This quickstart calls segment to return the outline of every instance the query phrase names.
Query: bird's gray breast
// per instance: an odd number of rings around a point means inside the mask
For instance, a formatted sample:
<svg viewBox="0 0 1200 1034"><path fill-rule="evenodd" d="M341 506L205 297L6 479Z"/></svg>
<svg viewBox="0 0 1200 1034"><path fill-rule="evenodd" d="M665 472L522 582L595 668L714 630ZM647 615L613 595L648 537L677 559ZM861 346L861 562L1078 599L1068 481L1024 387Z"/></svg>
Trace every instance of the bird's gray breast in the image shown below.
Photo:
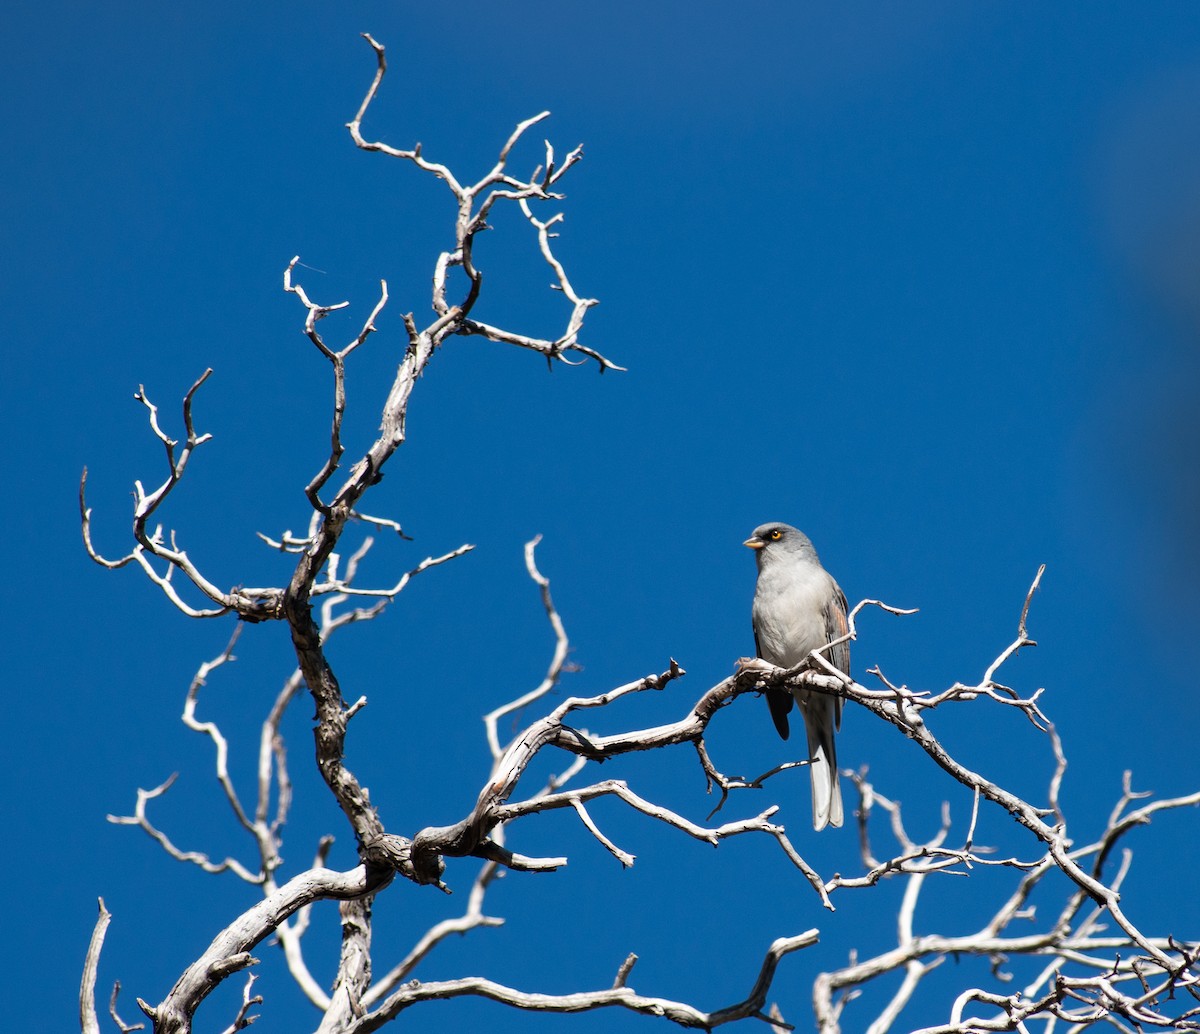
<svg viewBox="0 0 1200 1034"><path fill-rule="evenodd" d="M785 575L767 567L760 573L752 611L754 624L762 659L782 667L791 667L801 662L813 650L825 645L828 641L824 615L825 607L833 591L830 577L822 568L805 565L798 575L794 569Z"/></svg>

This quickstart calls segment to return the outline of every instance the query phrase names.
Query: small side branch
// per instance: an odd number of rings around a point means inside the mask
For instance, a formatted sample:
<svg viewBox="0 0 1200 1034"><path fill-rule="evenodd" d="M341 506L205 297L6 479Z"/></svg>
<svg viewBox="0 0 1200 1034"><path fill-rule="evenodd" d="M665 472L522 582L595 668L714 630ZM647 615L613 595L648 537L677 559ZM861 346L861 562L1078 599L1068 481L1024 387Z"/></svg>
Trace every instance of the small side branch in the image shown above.
<svg viewBox="0 0 1200 1034"><path fill-rule="evenodd" d="M253 1006L262 1004L264 998L260 995L251 995L254 983L257 978L257 974L249 974L243 990L242 1003L233 1021L222 1034L234 1034L249 1027L258 1017L249 1015L249 1009Z"/></svg>
<svg viewBox="0 0 1200 1034"><path fill-rule="evenodd" d="M197 851L184 851L177 847L166 834L159 830L151 823L146 814L146 802L167 793L179 774L174 773L160 785L149 790L138 788L134 816L107 815L107 820L113 824L138 826L160 845L164 851L174 859L195 865L211 875L230 871L246 882L257 885L261 884L264 878L262 873L253 873L233 857L226 857L222 862L213 862L207 854Z"/></svg>
<svg viewBox="0 0 1200 1034"><path fill-rule="evenodd" d="M341 439L341 430L346 404L345 381L345 365L347 357L366 341L367 337L377 329L375 322L388 300L387 281L380 280L380 297L355 338L339 351L335 351L328 346L317 329L317 323L330 313L349 306L349 302L342 302L332 305L320 305L310 300L301 285L293 283L292 274L300 256L294 256L284 272L284 292L295 294L307 311L304 332L323 356L331 362L334 378L334 403L330 439L330 452L323 466L305 488L305 493L314 510L328 517L332 512L320 499L319 492L338 468L344 449Z"/></svg>
<svg viewBox="0 0 1200 1034"><path fill-rule="evenodd" d="M562 675L570 647L565 627L554 605L550 592L550 581L537 569L535 551L542 538L540 534L525 545L525 560L527 572L540 590L543 607L555 639L555 648L546 675L536 688L500 706L483 717L489 747L494 761L498 760L502 753L498 732L498 723L501 718L521 710L553 690Z"/></svg>
<svg viewBox="0 0 1200 1034"><path fill-rule="evenodd" d="M136 562L173 605L190 618L212 618L235 610L244 620L257 621L276 616L280 597L277 589L239 589L224 592L203 575L185 551L177 546L174 532L166 533L160 524L151 530L148 523L182 479L193 451L213 437L196 431L192 410L193 397L213 372L209 368L189 388L183 402L185 438L182 444L165 433L158 420L158 410L141 386L134 397L147 408L152 433L163 443L168 467L167 478L155 489L147 493L140 480L134 482L133 536L136 544L131 552L115 560L104 557L94 547L91 534L91 510L86 504L87 467L81 472L79 502L83 542L89 557L102 566L113 570ZM172 580L175 571L179 573L215 607L194 607L181 597ZM161 560L165 566L159 571L152 560Z"/></svg>

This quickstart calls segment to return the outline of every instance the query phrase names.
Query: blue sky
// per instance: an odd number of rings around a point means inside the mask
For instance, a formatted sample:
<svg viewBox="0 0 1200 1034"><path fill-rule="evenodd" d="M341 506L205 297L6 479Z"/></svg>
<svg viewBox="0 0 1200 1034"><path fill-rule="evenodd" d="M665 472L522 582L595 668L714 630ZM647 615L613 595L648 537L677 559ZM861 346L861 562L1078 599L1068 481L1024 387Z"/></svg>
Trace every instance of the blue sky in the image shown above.
<svg viewBox="0 0 1200 1034"><path fill-rule="evenodd" d="M472 555L418 579L378 623L348 631L330 650L346 696L372 701L353 726L349 759L395 833L458 820L487 772L480 715L538 682L553 646L521 555L534 533L579 665L566 691L595 692L680 660L690 675L661 696L624 704L613 728L673 720L749 651L753 560L739 543L758 522L782 518L805 528L848 595L921 608L911 619L865 615L852 663L923 689L976 680L1013 635L1024 594L1040 562L1049 565L1029 626L1039 645L1004 670L1011 684L1043 695L1072 761L1063 798L1084 839L1107 812L1129 767L1138 787L1169 796L1197 787L1197 344L1200 325L1200 15L1192 4L885 5L527 4L510 14L488 5L109 5L52 4L6 12L0 255L9 361L0 386L7 480L12 681L5 818L14 862L37 879L3 907L21 933L6 970L43 1005L47 1028L70 1028L77 974L100 894L114 913L100 981L156 1002L210 937L254 896L234 879L205 877L163 857L145 837L104 821L176 769L181 778L154 814L185 845L217 854L245 850L214 795L208 749L177 722L193 670L225 644L229 622L187 622L139 574L91 566L79 545L75 492L88 464L99 549L126 550L131 482L161 477L162 455L131 395L141 383L176 428L178 399L208 365L216 371L195 404L200 429L212 433L165 518L219 585L283 584L288 568L254 536L307 525L302 487L324 459L330 379L280 278L294 253L311 296L352 307L324 324L332 340L352 337L387 278L393 300L350 371L349 450L369 442L409 311L426 311L431 263L449 238L450 194L406 164L355 151L345 131L374 69L362 30L387 44L392 69L364 133L478 176L518 120L550 108L543 130L561 153L582 140L586 158L567 178L560 252L579 291L598 298L585 339L630 371L598 377L476 339L454 339L421 382L409 415L409 441L370 500L415 539L376 546L367 577L383 585L425 556L472 541ZM774 997L804 1030L812 974L888 945L894 888L843 897L832 917L765 844L731 843L716 852L609 807L596 813L638 864L625 873L565 814L516 827L510 845L572 858L561 874L503 880L487 905L509 923L442 946L419 978L479 974L550 992L606 986L627 951L641 955L633 986L714 1009L743 997L770 939L820 925L823 945L783 964ZM480 319L553 335L566 317L520 219L501 211L477 255L487 278ZM232 738L237 779L250 786L256 723L293 664L282 627L254 627L201 702ZM943 798L963 823L970 803L911 747L851 708L838 746L843 766L868 766L881 792L902 799L914 833L932 833ZM1195 815L1175 815L1140 833L1129 898L1156 932L1196 937L1197 905L1158 871L1196 871ZM946 718L942 731L971 764L1020 791L1039 793L1049 766L1041 741L980 706ZM353 865L350 839L310 772L307 703L289 726L299 801L285 851L290 873L305 867L321 834L337 833L333 864ZM731 817L776 803L806 856L826 873L857 866L852 830L808 836L804 772L731 804ZM377 904L376 968L386 969L425 927L463 901L396 884ZM759 772L790 758L759 700L742 699L712 737L729 771ZM710 808L692 756L681 750L604 769L699 820ZM501 1030L611 1030L612 1016L532 1020L483 1003L431 1004L417 1022L488 1023ZM316 1026L266 945L261 1031ZM927 924L959 922L988 883L930 887ZM200 1014L204 1030L222 1029L232 1014L224 998ZM992 815L981 839L1015 844L1005 817ZM314 930L311 964L324 983L334 969ZM949 1000L934 993L908 1020L942 1017ZM452 862L448 881L465 892L475 866ZM541 160L534 135L517 164Z"/></svg>

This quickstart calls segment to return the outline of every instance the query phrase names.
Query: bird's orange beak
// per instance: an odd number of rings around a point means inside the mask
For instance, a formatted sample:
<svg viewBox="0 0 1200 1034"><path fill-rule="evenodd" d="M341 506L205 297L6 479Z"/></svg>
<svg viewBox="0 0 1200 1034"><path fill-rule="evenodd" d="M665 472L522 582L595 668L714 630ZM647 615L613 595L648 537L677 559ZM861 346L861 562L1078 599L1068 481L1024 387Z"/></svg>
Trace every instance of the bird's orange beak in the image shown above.
<svg viewBox="0 0 1200 1034"><path fill-rule="evenodd" d="M758 550L764 548L766 544L762 539L753 536L743 542L743 545L754 550Z"/></svg>

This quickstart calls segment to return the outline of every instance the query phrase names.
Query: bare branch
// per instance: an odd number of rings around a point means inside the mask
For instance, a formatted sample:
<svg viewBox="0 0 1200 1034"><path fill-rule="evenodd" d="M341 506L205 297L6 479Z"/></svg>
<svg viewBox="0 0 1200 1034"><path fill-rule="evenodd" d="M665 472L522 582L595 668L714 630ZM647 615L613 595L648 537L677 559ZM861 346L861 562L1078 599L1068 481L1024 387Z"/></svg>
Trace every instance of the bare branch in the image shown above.
<svg viewBox="0 0 1200 1034"><path fill-rule="evenodd" d="M639 957L634 953L630 953L620 966L616 975L612 987L617 988L626 986L629 974L630 974Z"/></svg>
<svg viewBox="0 0 1200 1034"><path fill-rule="evenodd" d="M342 951L332 997L318 1028L318 1034L334 1034L343 1030L353 1019L365 1015L362 1000L371 982L371 916L372 898L368 896L341 901L339 908L342 922Z"/></svg>
<svg viewBox="0 0 1200 1034"><path fill-rule="evenodd" d="M279 590L261 589L237 589L226 593L202 575L185 551L177 547L173 531L168 537L159 525L152 532L147 530L148 522L182 478L193 450L210 439L212 435L196 433L192 411L194 394L213 372L209 368L190 387L183 400L183 414L186 436L182 450L176 455L178 442L165 434L158 422L158 410L140 386L135 398L147 408L152 432L163 442L168 463L168 476L154 491L147 493L140 480L135 481L133 533L137 545L130 553L116 560L107 560L93 546L90 527L91 511L85 500L87 469L83 470L80 482L79 501L83 539L86 551L94 562L111 569L136 562L151 581L159 587L170 602L189 618L215 618L235 609L246 620L256 621L275 616L279 600ZM192 607L180 596L172 582L172 574L179 572L216 607ZM162 572L152 565L151 557L165 562Z"/></svg>
<svg viewBox="0 0 1200 1034"><path fill-rule="evenodd" d="M622 369L595 350L580 344L578 338L587 311L598 301L577 295L561 263L554 257L549 244L549 228L563 219L559 214L544 222L535 219L529 200L556 200L562 197L547 190L582 158L582 146L574 149L560 167L553 164L553 149L546 143L547 161L544 177L539 169L526 181L510 175L507 168L513 148L529 128L550 116L544 111L519 123L501 148L494 166L470 187L460 183L446 166L426 160L419 144L405 151L377 141L369 142L361 134L361 124L376 97L387 68L385 48L368 34L363 35L376 54L376 72L355 117L346 125L356 147L408 161L446 183L457 204L454 247L442 252L434 271L432 304L438 318L421 333L409 319L410 355L422 353L427 340L435 346L449 333L474 334L541 353L549 360L575 365L565 354L573 351L596 362L600 371ZM474 264L473 248L476 235L487 227L487 218L494 205L501 201L516 201L538 233L540 251L555 273L556 285L573 305L564 334L549 341L502 329L469 318L479 296L483 276ZM448 272L459 266L468 277L467 295L455 305L446 299Z"/></svg>
<svg viewBox="0 0 1200 1034"><path fill-rule="evenodd" d="M334 408L330 436L330 452L323 466L306 487L305 492L314 510L329 517L331 511L319 498L320 491L337 469L345 449L340 438L346 402L345 391L345 359L376 330L375 321L389 299L386 281L380 280L381 293L378 301L355 338L339 351L332 350L317 331L316 324L331 312L347 307L350 302L342 302L332 305L320 305L310 300L302 287L292 281L292 273L300 257L295 255L284 272L284 290L297 296L308 312L305 324L305 333L317 348L331 363L334 376Z"/></svg>
<svg viewBox="0 0 1200 1034"><path fill-rule="evenodd" d="M570 794L567 799L591 834L626 868L632 866L635 860L635 856L620 849L600 831L591 818L580 796L576 794Z"/></svg>
<svg viewBox="0 0 1200 1034"><path fill-rule="evenodd" d="M255 828L243 809L228 772L228 744L215 722L199 722L195 716L199 689L205 685L208 675L217 668L234 660L232 652L244 626L237 624L223 652L213 660L202 664L188 689L182 720L187 727L208 736L215 746L217 779L235 816L242 827L252 832Z"/></svg>
<svg viewBox="0 0 1200 1034"><path fill-rule="evenodd" d="M144 1023L128 1024L123 1021L117 1012L117 1001L121 986L120 981L115 981L109 1004L109 1013L114 1023L123 1034L130 1034L134 1031L142 1030L146 1027Z"/></svg>
<svg viewBox="0 0 1200 1034"><path fill-rule="evenodd" d="M302 907L320 899L345 900L360 897L377 889L381 885L379 876L370 876L363 865L342 874L326 869L312 869L296 877L240 916L219 934L200 957L185 970L167 997L157 1007L143 1006L154 1023L156 1034L173 1034L190 1031L192 1015L203 1000L225 977L258 962L247 954L257 944L272 933L280 921L285 920Z"/></svg>
<svg viewBox="0 0 1200 1034"><path fill-rule="evenodd" d="M369 515L356 510L350 513L350 519L392 531L402 540L411 541L411 537L405 534L400 523L392 519Z"/></svg>
<svg viewBox="0 0 1200 1034"><path fill-rule="evenodd" d="M506 330L478 320L466 319L461 322L460 333L478 335L498 343L503 343L540 353L551 362L556 361L569 365L580 365L564 357L563 351L575 351L597 362L601 371L609 369L624 373L627 368L616 365L595 350L577 343L570 332L555 340L542 339Z"/></svg>
<svg viewBox="0 0 1200 1034"><path fill-rule="evenodd" d="M232 1034L245 1029L256 1020L258 1016L249 1016L248 1012L251 1006L262 1004L263 1000L261 995L250 996L254 983L257 978L255 974L249 974L243 992L242 1004L234 1020L225 1030L222 1034Z"/></svg>
<svg viewBox="0 0 1200 1034"><path fill-rule="evenodd" d="M99 1026L95 1003L95 987L99 960L107 928L112 918L101 897L98 902L99 912L86 955L80 988L79 1004L81 1029L84 1034L99 1034Z"/></svg>
<svg viewBox="0 0 1200 1034"><path fill-rule="evenodd" d="M374 100L387 68L384 46L376 41L367 33L361 34L376 53L377 65L375 76L353 120L347 125L355 145L364 150L381 152L394 157L410 160L424 171L431 172L438 178L446 182L456 197L461 194L462 189L447 167L429 162L422 157L419 143L410 151L398 150L380 142L369 143L361 136L360 127L370 105Z"/></svg>
<svg viewBox="0 0 1200 1034"><path fill-rule="evenodd" d="M1036 642L1029 638L1026 630L1028 615L1033 596L1040 584L1041 579L1047 565L1041 564L1031 585L1024 602L1019 620L1017 637L1014 642L988 667L981 684L994 685L994 675L1003 664L1025 646L1037 646Z"/></svg>
<svg viewBox="0 0 1200 1034"><path fill-rule="evenodd" d="M497 730L498 721L505 716L521 710L549 692L556 686L563 670L569 650L569 640L563 624L553 603L549 588L550 584L537 568L534 552L542 537L538 535L524 546L526 567L531 578L540 588L543 606L555 638L555 649L545 677L537 687L512 701L504 704L485 715L484 720L488 743L494 760L498 760L502 753Z"/></svg>
<svg viewBox="0 0 1200 1034"><path fill-rule="evenodd" d="M173 859L195 865L207 873L214 874L230 871L246 882L257 885L263 882L263 873L252 873L236 859L229 857L220 862L213 862L206 853L195 851L184 851L174 845L168 836L153 825L146 816L146 803L166 793L179 775L174 773L160 785L149 790L138 788L134 816L122 816L108 815L107 820L113 824L138 826L160 845Z"/></svg>
<svg viewBox="0 0 1200 1034"><path fill-rule="evenodd" d="M497 927L503 925L505 920L483 914L482 910L485 893L501 870L497 863L489 861L482 865L469 893L467 907L462 916L440 921L424 933L402 961L374 984L363 997L362 1003L365 1008L371 1008L411 974L416 967L435 947L452 934L463 934L478 927Z"/></svg>
<svg viewBox="0 0 1200 1034"><path fill-rule="evenodd" d="M664 1018L681 1026L709 1029L734 1021L760 1015L779 962L785 955L818 942L818 931L811 930L798 936L776 939L769 948L754 986L745 1000L712 1012L705 1012L685 1003L641 996L623 985L601 990L562 995L528 993L478 977L408 984L389 997L377 1011L350 1025L346 1034L367 1034L393 1019L406 1009L422 1001L446 999L468 995L481 997L534 1012L556 1013L588 1011L608 1007L619 1007L636 1013Z"/></svg>
<svg viewBox="0 0 1200 1034"><path fill-rule="evenodd" d="M312 593L314 597L334 592L346 597L364 597L391 600L406 588L412 578L429 569L441 565L471 552L475 547L471 544L464 544L438 557L427 557L414 568L405 573L392 587L383 589L363 589L352 587L348 579L344 581L333 577L327 582L315 584Z"/></svg>

